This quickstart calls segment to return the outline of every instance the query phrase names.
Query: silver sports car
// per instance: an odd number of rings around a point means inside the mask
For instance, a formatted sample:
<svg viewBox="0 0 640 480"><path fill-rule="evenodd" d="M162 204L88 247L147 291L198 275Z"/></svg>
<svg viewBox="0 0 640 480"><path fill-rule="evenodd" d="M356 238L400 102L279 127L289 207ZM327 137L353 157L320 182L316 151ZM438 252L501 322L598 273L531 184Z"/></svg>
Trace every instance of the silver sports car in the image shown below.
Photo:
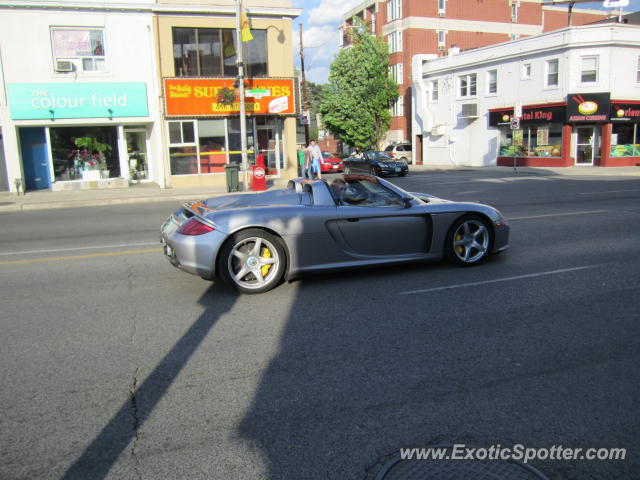
<svg viewBox="0 0 640 480"><path fill-rule="evenodd" d="M175 266L189 273L211 280L216 274L243 293L260 293L275 288L284 278L291 280L307 272L337 270L355 267L441 259L446 258L456 264L464 266L477 264L491 254L505 250L509 243L509 226L499 211L484 204L454 202L419 193L409 193L380 178L367 175L346 175L329 184L322 180L291 180L286 188L255 194L234 194L186 204L167 219L161 229L161 239L166 257Z"/></svg>

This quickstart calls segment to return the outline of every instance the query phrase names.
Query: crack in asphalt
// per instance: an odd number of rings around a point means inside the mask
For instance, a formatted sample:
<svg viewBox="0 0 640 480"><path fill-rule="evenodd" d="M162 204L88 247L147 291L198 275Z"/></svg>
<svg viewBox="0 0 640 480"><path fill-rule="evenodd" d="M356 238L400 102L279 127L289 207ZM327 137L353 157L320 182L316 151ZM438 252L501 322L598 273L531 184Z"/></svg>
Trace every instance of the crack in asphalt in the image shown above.
<svg viewBox="0 0 640 480"><path fill-rule="evenodd" d="M129 390L129 405L131 412L133 437L131 445L131 456L133 460L133 466L135 473L137 479L142 479L142 474L140 470L140 463L137 454L137 448L139 440L139 430L141 423L139 413L137 391L139 379L140 368L136 365L133 375L132 381ZM128 272L127 279L127 285L130 299L133 306L131 317L131 330L129 339L131 345L135 350L135 345L137 330L137 323L138 313L136 308L135 297L133 293L134 287L134 273L132 264L127 261Z"/></svg>

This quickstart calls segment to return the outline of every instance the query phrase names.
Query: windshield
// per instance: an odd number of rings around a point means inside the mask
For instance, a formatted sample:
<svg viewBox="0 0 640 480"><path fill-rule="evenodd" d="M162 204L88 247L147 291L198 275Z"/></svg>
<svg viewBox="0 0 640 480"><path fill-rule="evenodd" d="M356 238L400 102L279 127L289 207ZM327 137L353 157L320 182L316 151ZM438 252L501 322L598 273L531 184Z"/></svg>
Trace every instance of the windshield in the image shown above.
<svg viewBox="0 0 640 480"><path fill-rule="evenodd" d="M367 152L367 156L371 159L385 161L389 160L392 158L387 153L379 151L369 151L371 152Z"/></svg>
<svg viewBox="0 0 640 480"><path fill-rule="evenodd" d="M326 152L322 152L323 157L329 159L333 158L333 155L329 154L331 153Z"/></svg>

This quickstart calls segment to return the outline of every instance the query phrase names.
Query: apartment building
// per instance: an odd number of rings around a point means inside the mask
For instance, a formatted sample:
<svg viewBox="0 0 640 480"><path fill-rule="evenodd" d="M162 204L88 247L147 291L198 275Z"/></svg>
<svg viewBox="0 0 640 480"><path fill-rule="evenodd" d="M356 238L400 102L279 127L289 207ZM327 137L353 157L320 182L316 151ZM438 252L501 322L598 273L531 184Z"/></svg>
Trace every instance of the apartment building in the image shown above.
<svg viewBox="0 0 640 480"><path fill-rule="evenodd" d="M393 116L391 126L385 142L411 141L411 61L415 54L431 54L443 57L452 46L463 51L547 32L568 26L569 16L566 7L544 5L542 0L368 0L343 15L342 32L342 48L349 48L349 31L357 17L364 21L373 33L381 36L388 42L391 55L391 73L400 86L400 97L390 108ZM572 25L581 25L605 19L608 14L602 11L573 8L571 18Z"/></svg>
<svg viewBox="0 0 640 480"><path fill-rule="evenodd" d="M463 52L452 51L445 57L418 55L414 57L414 71L419 73L413 84L414 117L413 122L414 153L424 164L464 166L511 166L564 167L573 165L611 167L640 165L640 26L610 22L573 27Z"/></svg>

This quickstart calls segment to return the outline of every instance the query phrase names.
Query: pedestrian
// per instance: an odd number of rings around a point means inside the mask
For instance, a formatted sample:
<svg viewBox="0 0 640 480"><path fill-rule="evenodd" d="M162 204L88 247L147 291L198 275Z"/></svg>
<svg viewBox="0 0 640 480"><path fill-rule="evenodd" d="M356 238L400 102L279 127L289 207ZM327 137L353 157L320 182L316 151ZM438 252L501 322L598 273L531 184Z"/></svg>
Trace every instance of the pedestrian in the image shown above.
<svg viewBox="0 0 640 480"><path fill-rule="evenodd" d="M307 149L309 156L309 178L316 178L321 179L321 169L320 167L322 154L320 148L313 139L311 140L308 148Z"/></svg>
<svg viewBox="0 0 640 480"><path fill-rule="evenodd" d="M305 173L306 165L305 167L306 161L305 162L306 148L306 144L301 144L297 152L298 160L298 176L301 177L306 177L306 171Z"/></svg>

